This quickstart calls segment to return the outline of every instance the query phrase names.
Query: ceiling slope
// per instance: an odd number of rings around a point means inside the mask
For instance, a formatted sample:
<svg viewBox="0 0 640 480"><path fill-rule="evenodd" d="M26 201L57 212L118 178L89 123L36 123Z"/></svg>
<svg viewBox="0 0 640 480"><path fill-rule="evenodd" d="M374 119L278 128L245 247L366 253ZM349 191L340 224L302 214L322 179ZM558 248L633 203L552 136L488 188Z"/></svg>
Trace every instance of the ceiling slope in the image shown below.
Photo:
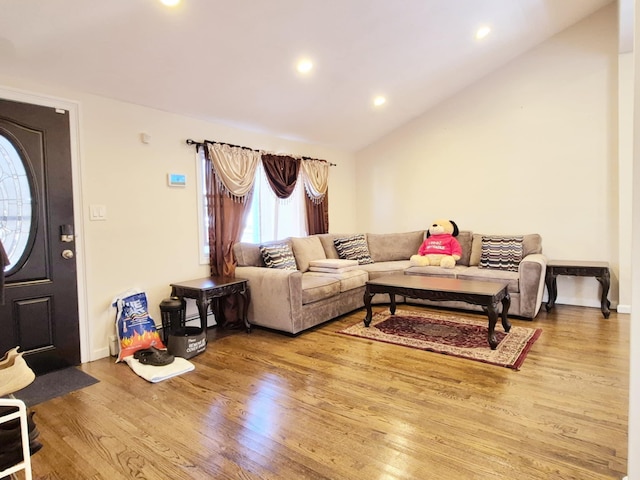
<svg viewBox="0 0 640 480"><path fill-rule="evenodd" d="M171 10L156 0L111 0L102 2L81 0L0 0L0 74L23 78L246 129L351 151L362 148L541 42L609 4L611 0L271 0L186 0ZM296 59L306 55L314 61L314 69L304 78L295 71ZM493 32L481 42L473 37L480 25L489 25ZM388 103L377 109L371 105L374 95L385 95Z"/></svg>

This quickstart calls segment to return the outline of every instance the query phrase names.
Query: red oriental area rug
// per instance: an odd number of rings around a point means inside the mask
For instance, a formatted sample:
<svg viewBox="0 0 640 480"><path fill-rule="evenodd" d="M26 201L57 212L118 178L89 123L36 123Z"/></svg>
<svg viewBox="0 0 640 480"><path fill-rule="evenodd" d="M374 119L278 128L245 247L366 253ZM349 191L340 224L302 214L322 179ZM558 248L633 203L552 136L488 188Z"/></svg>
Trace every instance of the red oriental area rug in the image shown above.
<svg viewBox="0 0 640 480"><path fill-rule="evenodd" d="M362 321L340 331L338 333L450 355L518 370L523 363L531 347L541 334L543 330L513 325L508 334L503 331L499 319L495 332L499 343L496 349L492 351L487 341L488 331L488 321L485 317L477 319L449 314L413 311L396 310L396 315L391 315L388 311L374 313L370 327L365 327Z"/></svg>

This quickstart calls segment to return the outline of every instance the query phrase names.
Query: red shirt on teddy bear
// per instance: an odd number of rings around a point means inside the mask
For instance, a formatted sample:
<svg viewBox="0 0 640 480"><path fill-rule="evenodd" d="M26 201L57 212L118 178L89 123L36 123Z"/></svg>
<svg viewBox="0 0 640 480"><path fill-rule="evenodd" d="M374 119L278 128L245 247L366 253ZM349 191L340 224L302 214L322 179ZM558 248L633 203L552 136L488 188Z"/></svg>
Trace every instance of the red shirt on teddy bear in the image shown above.
<svg viewBox="0 0 640 480"><path fill-rule="evenodd" d="M455 237L447 233L442 233L444 234L432 235L423 242L419 249L418 254L422 256L429 254L458 255L456 256L461 257L462 251L461 246Z"/></svg>

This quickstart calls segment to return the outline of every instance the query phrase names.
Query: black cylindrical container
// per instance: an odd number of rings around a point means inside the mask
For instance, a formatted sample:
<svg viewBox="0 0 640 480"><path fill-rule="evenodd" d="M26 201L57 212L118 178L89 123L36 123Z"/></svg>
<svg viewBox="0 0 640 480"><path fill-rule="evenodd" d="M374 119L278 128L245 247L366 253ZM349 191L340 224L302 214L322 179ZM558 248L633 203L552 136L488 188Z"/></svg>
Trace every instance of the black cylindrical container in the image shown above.
<svg viewBox="0 0 640 480"><path fill-rule="evenodd" d="M177 297L170 297L162 300L159 306L161 312L161 316L163 331L163 338L166 346L169 334L185 328L185 315L186 311L184 301Z"/></svg>

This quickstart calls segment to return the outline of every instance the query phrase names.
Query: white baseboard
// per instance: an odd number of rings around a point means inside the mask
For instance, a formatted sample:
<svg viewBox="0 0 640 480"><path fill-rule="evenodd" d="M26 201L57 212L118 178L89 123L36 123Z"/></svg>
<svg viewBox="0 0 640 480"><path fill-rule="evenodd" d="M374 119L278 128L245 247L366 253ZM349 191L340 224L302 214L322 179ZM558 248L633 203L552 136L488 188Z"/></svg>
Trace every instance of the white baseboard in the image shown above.
<svg viewBox="0 0 640 480"><path fill-rule="evenodd" d="M619 304L618 305L616 309L618 313L630 314L631 312L631 305L627 305Z"/></svg>
<svg viewBox="0 0 640 480"><path fill-rule="evenodd" d="M109 348L107 345L107 347L96 349L91 352L91 357L90 361L93 361L110 356Z"/></svg>

